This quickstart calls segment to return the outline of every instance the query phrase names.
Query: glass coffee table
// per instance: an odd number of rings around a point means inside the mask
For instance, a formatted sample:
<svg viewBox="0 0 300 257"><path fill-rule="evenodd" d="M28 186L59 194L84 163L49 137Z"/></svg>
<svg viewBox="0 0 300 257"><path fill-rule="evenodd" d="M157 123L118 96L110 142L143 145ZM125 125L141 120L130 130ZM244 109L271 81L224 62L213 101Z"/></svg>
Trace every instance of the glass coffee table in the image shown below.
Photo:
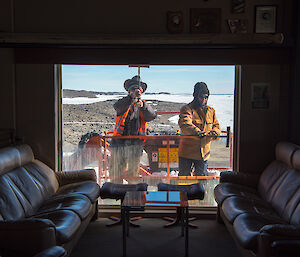
<svg viewBox="0 0 300 257"><path fill-rule="evenodd" d="M188 218L189 214L188 205L188 201L186 192L172 191L130 191L126 193L126 194L121 206L122 223L123 241L123 257L126 257L126 239L129 235L129 221L130 211L144 211L146 207L151 207L155 206L157 207L172 208L176 207L181 213L181 234L185 239L185 257L188 257Z"/></svg>

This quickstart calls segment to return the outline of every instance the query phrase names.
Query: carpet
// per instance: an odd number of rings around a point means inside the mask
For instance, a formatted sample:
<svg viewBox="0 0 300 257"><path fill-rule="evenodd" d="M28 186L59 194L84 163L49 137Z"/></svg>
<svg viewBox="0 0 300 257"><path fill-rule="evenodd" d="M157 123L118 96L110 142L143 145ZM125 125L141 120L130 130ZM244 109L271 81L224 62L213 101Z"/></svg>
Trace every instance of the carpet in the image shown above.
<svg viewBox="0 0 300 257"><path fill-rule="evenodd" d="M179 226L168 228L163 227L166 221L156 218L145 218L135 222L142 226L138 228L130 227L130 236L127 240L127 257L184 257L184 238L180 236L181 231ZM218 224L215 220L207 219L193 221L194 224L198 225L197 229L189 228L189 257L210 257L214 256L227 257L241 257L233 240L224 225ZM108 257L122 257L122 226L106 227L105 225L112 222L105 218L100 218L96 221L91 223L72 252L70 257L99 257L103 256Z"/></svg>

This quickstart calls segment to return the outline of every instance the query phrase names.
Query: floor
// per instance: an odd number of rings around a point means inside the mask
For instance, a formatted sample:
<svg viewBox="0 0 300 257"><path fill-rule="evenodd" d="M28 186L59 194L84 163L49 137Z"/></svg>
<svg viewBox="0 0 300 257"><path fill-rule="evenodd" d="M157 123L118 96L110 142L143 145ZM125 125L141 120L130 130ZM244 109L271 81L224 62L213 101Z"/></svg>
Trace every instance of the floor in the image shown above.
<svg viewBox="0 0 300 257"><path fill-rule="evenodd" d="M133 257L183 257L184 255L184 238L180 236L180 227L164 228L165 220L157 218L144 218L135 223L142 225L138 228L130 227L130 236L127 242L127 257ZM189 243L189 257L210 257L214 256L231 257L241 257L237 249L233 240L224 225L218 224L214 219L200 219L192 222L199 226L196 229L190 228L189 233L190 242ZM71 257L83 257L87 256L92 257L122 257L122 226L107 227L106 224L111 223L110 219L100 218L96 221L91 223L76 246L71 253Z"/></svg>

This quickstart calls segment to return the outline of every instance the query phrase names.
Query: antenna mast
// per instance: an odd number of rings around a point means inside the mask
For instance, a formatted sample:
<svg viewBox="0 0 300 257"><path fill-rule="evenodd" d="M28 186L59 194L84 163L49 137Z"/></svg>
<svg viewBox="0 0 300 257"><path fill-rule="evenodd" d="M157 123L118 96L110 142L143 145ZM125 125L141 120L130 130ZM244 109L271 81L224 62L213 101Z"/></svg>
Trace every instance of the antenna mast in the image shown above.
<svg viewBox="0 0 300 257"><path fill-rule="evenodd" d="M141 66L143 68L150 68L150 65L146 64L129 64L129 67L138 67L138 75L140 78L140 70Z"/></svg>

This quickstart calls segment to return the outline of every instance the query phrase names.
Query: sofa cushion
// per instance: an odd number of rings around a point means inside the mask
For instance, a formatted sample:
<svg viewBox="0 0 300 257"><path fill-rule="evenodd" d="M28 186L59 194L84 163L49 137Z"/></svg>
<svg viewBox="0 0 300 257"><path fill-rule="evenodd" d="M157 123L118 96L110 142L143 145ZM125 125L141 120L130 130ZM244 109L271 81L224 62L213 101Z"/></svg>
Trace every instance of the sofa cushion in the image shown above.
<svg viewBox="0 0 300 257"><path fill-rule="evenodd" d="M98 199L100 192L100 186L96 183L92 181L83 181L83 182L68 184L69 185L65 185L59 188L56 195L60 197L61 195L65 195L80 194L84 195L89 198L92 203L96 202L97 198Z"/></svg>
<svg viewBox="0 0 300 257"><path fill-rule="evenodd" d="M52 212L58 210L70 210L75 212L81 219L82 220L86 218L89 214L91 212L92 206L91 202L90 201L86 196L77 194L79 195L62 195L61 197L57 197L51 198L44 202L41 207L37 210L37 214L40 214Z"/></svg>
<svg viewBox="0 0 300 257"><path fill-rule="evenodd" d="M300 225L300 185L298 188L294 188L294 193L290 198L285 208L282 216L285 220L291 224L296 225ZM299 171L296 172L299 173Z"/></svg>
<svg viewBox="0 0 300 257"><path fill-rule="evenodd" d="M59 186L59 184L56 178L55 172L45 164L38 160L34 160L34 161L25 165L24 166L24 167L30 175L31 174L37 184L42 192L45 199L46 199L52 196L58 190Z"/></svg>
<svg viewBox="0 0 300 257"><path fill-rule="evenodd" d="M7 147L0 149L0 175L5 174L5 173L23 165L24 165L33 161L34 157L33 153L31 149L28 145L22 145L18 146L12 147Z"/></svg>
<svg viewBox="0 0 300 257"><path fill-rule="evenodd" d="M224 200L228 197L233 196L239 196L247 198L256 199L260 200L260 197L257 192L255 188L253 188L236 184L225 182L217 185L214 190L215 198L218 204L222 204Z"/></svg>
<svg viewBox="0 0 300 257"><path fill-rule="evenodd" d="M292 166L292 158L296 150L299 149L299 146L288 142L280 142L276 144L275 150L276 160L281 161L279 162L285 163L290 169Z"/></svg>
<svg viewBox="0 0 300 257"><path fill-rule="evenodd" d="M248 213L257 214L269 218L281 220L281 219L274 211L271 205L260 199L254 199L237 196L233 196L225 199L222 205L222 210L225 216L230 223L233 223L236 217L241 214L244 213Z"/></svg>
<svg viewBox="0 0 300 257"><path fill-rule="evenodd" d="M258 243L258 237L260 229L266 225L273 224L284 224L284 221L280 221L277 219L273 219L269 217L268 218L261 215L245 213L236 217L234 221L233 226L234 233L237 239L243 248L252 250L256 251Z"/></svg>
<svg viewBox="0 0 300 257"><path fill-rule="evenodd" d="M41 190L38 184L36 183L34 178L28 173L24 167L20 167L4 175L3 177L8 177L9 184L13 189L23 207L26 216L32 216L35 212L45 199Z"/></svg>
<svg viewBox="0 0 300 257"><path fill-rule="evenodd" d="M61 245L71 240L76 231L80 228L81 221L78 215L72 211L66 210L58 210L56 211L32 216L32 218L35 218L48 219L54 223L56 230L56 234L57 242L60 246Z"/></svg>
<svg viewBox="0 0 300 257"><path fill-rule="evenodd" d="M18 195L14 192L16 192L11 186L10 184L11 180L6 176L0 176L0 219L5 221L16 220L20 219L24 217L25 217L25 212L23 207L20 201L19 200Z"/></svg>
<svg viewBox="0 0 300 257"><path fill-rule="evenodd" d="M300 170L300 149L296 150L298 151L295 151L292 157L292 167L295 169Z"/></svg>
<svg viewBox="0 0 300 257"><path fill-rule="evenodd" d="M64 248L59 246L55 246L51 247L41 252L36 255L33 256L35 257L62 257L66 256L67 253L66 252Z"/></svg>
<svg viewBox="0 0 300 257"><path fill-rule="evenodd" d="M0 222L0 252L1 256L31 257L44 249L56 245L55 224L54 226L53 222L47 219L42 219L27 218L23 219L10 221L4 221Z"/></svg>
<svg viewBox="0 0 300 257"><path fill-rule="evenodd" d="M284 179L280 179L280 183L277 188L277 189L274 193L272 198L271 201L272 206L277 213L279 215L283 217L283 218L286 222L290 222L291 215L292 215L294 211L296 206L299 204L299 198L300 176L300 171L299 171L292 169L293 170L289 170L281 177Z"/></svg>
<svg viewBox="0 0 300 257"><path fill-rule="evenodd" d="M275 193L278 188L283 180L284 180L284 176L286 175L286 171L290 169L290 167L286 164L280 161L275 160L270 163L265 169L261 175L258 184L258 191L260 195L265 201L270 202L274 196Z"/></svg>

